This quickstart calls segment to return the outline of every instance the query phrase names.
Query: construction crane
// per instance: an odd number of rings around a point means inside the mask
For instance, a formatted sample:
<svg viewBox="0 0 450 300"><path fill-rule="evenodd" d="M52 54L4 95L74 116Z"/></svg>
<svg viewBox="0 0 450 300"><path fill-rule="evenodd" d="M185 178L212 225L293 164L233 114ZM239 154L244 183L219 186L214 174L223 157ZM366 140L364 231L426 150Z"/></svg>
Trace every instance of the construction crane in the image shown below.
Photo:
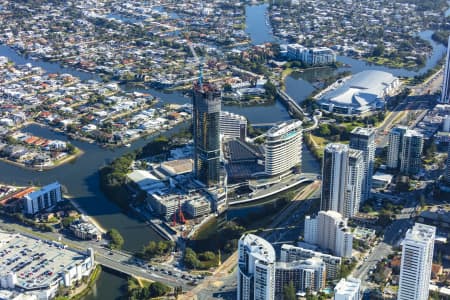
<svg viewBox="0 0 450 300"><path fill-rule="evenodd" d="M178 221L179 225L180 224L185 224L186 222L186 220L181 207L181 200L179 197L178 202L178 209L174 212L172 220L172 226L175 227ZM178 220L177 219L178 216Z"/></svg>
<svg viewBox="0 0 450 300"><path fill-rule="evenodd" d="M200 60L191 41L190 40L188 35L185 35L186 38L188 46L191 52L194 57L196 63L197 63L199 70L199 74L198 83L201 90L203 87L203 56Z"/></svg>

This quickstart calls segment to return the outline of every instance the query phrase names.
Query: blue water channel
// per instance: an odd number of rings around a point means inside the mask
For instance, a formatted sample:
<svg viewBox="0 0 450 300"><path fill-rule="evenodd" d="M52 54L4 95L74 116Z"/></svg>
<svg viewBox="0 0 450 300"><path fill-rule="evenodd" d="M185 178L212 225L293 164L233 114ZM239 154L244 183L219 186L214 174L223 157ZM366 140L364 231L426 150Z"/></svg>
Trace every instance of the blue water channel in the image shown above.
<svg viewBox="0 0 450 300"><path fill-rule="evenodd" d="M124 153L143 146L149 139L142 139L132 144L131 148L124 148L112 150L103 149L95 145L77 141L72 141L75 145L83 150L85 154L72 163L64 165L53 170L42 172L30 171L0 162L0 182L12 184L46 184L57 180L66 186L67 190L86 211L98 220L101 225L107 228L117 228L125 237L125 247L130 250L136 250L149 241L159 239L155 232L143 223L132 216L125 215L117 206L107 200L100 190L98 184L98 169ZM286 91L300 103L315 90L314 84L319 79L328 76L330 72L349 70L353 73L368 69L386 70L398 76L412 76L425 72L436 64L445 52L445 47L430 40L432 31L426 31L420 34L425 39L429 40L433 47L433 53L427 61L426 66L416 72L402 69L394 69L371 65L348 57L338 57L339 61L349 66L348 68L332 69L327 68L323 69L308 70L302 73L293 74L286 79ZM272 30L267 22L267 5L246 6L246 30L250 35L253 43L258 44L269 41L276 41L272 34ZM223 109L244 115L253 123L266 123L289 119L287 111L279 102L270 105L254 107L224 106ZM0 44L0 56L5 56L17 64L29 63L43 68L49 73L69 73L83 80L94 79L101 80L97 75L72 68L67 68L55 63L39 60L31 60L6 46ZM125 280L111 274L103 272L93 293L85 299L96 300L117 299L121 294L121 287L125 284ZM143 89L151 94L161 99L161 103L186 103L191 101L180 93L166 93L151 89ZM66 140L65 136L42 127L32 125L25 129L29 132L44 137ZM320 166L305 147L303 154L303 167L305 172L320 172Z"/></svg>

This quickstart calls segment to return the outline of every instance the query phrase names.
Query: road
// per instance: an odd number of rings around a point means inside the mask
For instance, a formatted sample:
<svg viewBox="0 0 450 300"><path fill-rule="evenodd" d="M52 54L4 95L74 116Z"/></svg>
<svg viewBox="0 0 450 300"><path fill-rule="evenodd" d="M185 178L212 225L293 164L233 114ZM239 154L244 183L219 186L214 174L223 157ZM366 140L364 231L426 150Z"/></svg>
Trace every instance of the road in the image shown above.
<svg viewBox="0 0 450 300"><path fill-rule="evenodd" d="M423 114L422 116L418 115L411 127L415 126L416 123L421 120L428 110L424 107L420 108L420 103L417 102L418 98L424 98L424 100L434 100L435 96L432 95L441 89L443 78L443 72L442 69L434 74L424 82L418 85L409 87L411 91L410 95L396 107L393 110L387 118L380 125L377 130L377 144L378 148L384 148L387 144L387 134L385 134L392 126L399 122L407 116L407 112L422 109L422 110L418 112Z"/></svg>
<svg viewBox="0 0 450 300"><path fill-rule="evenodd" d="M350 275L352 277L358 278L362 280L361 290L363 291L371 287L371 285L368 279L368 275L370 271L375 269L377 262L383 259L388 257L389 254L393 253L393 248L399 245L405 234L408 228L412 226L413 222L409 219L400 219L402 220L397 220L387 227L385 232L383 241L374 247L371 251L356 267Z"/></svg>
<svg viewBox="0 0 450 300"><path fill-rule="evenodd" d="M107 245L103 242L87 241L82 241L75 238L63 237L60 233L52 232L41 232L35 231L27 227L11 222L6 221L2 218L0 221L0 228L1 230L18 232L38 239L42 239L59 241L64 244L68 245L69 248L79 251L84 251L88 248L92 248L95 253L95 258L98 263L112 269L117 270L126 274L140 277L149 280L163 282L171 286L182 286L184 290L189 290L193 288L189 283L194 279L189 273L178 270L172 266L166 265L153 266L149 267L142 261L134 257L132 253L128 253L124 251L111 250L105 247ZM184 275L185 279L180 277Z"/></svg>
<svg viewBox="0 0 450 300"><path fill-rule="evenodd" d="M238 255L236 250L224 264L216 270L213 276L209 277L192 290L184 295L181 299L185 300L196 299L200 300L215 299L236 299L236 268ZM298 226L294 226L287 230L291 224L299 223L301 216L309 209L310 201L303 201L316 198L320 189L320 181L316 181L307 186L299 192L291 203L284 209L279 214L271 223L267 228L276 228L276 230L262 232L260 236L265 238L271 242L278 241L281 236L275 232L293 232L294 228L298 228ZM293 235L298 237L298 233Z"/></svg>

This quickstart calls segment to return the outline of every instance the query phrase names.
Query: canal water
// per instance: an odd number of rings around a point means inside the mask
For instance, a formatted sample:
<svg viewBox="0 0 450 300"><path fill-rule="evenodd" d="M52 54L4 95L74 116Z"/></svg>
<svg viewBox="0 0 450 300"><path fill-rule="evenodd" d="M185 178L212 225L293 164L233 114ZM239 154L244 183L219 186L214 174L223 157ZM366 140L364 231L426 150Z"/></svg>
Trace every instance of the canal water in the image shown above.
<svg viewBox="0 0 450 300"><path fill-rule="evenodd" d="M138 250L150 240L159 240L158 235L150 228L143 223L130 216L126 215L115 205L107 200L99 188L98 169L124 153L143 146L149 139L141 139L133 144L131 148L121 148L113 150L102 149L96 145L77 141L72 142L86 153L75 161L50 171L40 172L26 170L0 162L0 182L14 184L45 184L55 181L61 182L81 206L105 228L117 228L125 237L125 248L129 250ZM328 76L329 72L336 72L347 69L354 73L367 69L386 69L396 75L409 76L424 72L433 66L442 56L445 51L445 47L438 45L433 45L434 51L426 66L416 73L408 70L386 68L375 66L347 57L341 57L337 59L351 67L342 69L322 69L308 70L302 73L293 74L286 79L286 90L298 103L302 101L315 90L314 84L318 79ZM285 108L277 102L269 105L254 107L226 106L222 109L244 115L253 123L265 123L286 120L290 118ZM272 34L272 30L267 23L267 5L247 6L246 12L247 22L246 31L250 34L254 44L275 40ZM94 79L100 80L99 76L72 68L66 68L57 63L53 63L40 60L32 60L18 54L9 47L0 45L0 56L6 56L11 60L18 64L30 63L43 68L48 72L69 73L83 80ZM86 299L95 300L117 299L122 293L121 288L126 284L126 280L106 272L102 272L95 289ZM180 93L165 93L151 89L143 89L151 94L161 99L161 105L165 103L186 103L191 101ZM320 172L320 166L305 146L303 152L303 172ZM32 124L25 131L44 137L66 140L66 136ZM424 37L431 37L431 32L424 32Z"/></svg>

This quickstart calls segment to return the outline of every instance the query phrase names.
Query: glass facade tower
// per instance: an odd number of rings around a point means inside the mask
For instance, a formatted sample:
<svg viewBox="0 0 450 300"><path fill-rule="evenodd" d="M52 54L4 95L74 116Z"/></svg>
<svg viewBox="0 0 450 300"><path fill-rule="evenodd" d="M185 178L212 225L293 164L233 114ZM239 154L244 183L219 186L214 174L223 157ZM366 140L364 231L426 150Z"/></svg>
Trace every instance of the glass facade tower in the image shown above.
<svg viewBox="0 0 450 300"><path fill-rule="evenodd" d="M198 84L194 84L193 99L193 127L194 149L194 173L196 178L207 186L212 186L219 183L220 157L220 122L221 100L221 92L213 85L208 83Z"/></svg>

